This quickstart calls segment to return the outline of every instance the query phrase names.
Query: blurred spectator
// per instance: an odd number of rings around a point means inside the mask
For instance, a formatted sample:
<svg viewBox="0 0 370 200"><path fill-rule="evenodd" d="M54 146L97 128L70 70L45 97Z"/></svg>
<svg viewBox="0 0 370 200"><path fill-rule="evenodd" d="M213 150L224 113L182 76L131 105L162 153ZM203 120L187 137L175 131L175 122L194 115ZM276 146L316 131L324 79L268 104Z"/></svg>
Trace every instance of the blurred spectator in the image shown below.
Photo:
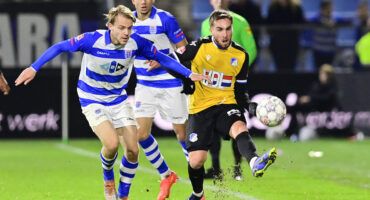
<svg viewBox="0 0 370 200"><path fill-rule="evenodd" d="M277 70L282 71L294 71L299 51L299 41L300 31L296 29L291 27L291 25L304 23L303 11L300 5L296 2L292 0L272 0L268 10L267 25L276 25L269 28L270 40L270 50L272 54Z"/></svg>
<svg viewBox="0 0 370 200"><path fill-rule="evenodd" d="M356 41L357 41L364 35L369 31L370 27L370 21L368 7L368 2L366 1L361 1L358 6L357 11L357 19L355 20L356 32Z"/></svg>
<svg viewBox="0 0 370 200"><path fill-rule="evenodd" d="M300 96L296 105L289 108L292 115L291 131L297 134L300 128L297 121L297 113L307 114L308 112L317 111L322 112L327 111L331 111L335 109L340 109L341 107L339 102L338 91L337 83L334 74L334 69L330 64L325 64L320 67L318 75L318 81L313 83L308 93L308 94Z"/></svg>
<svg viewBox="0 0 370 200"><path fill-rule="evenodd" d="M334 74L334 70L332 66L328 64L323 64L319 70L319 81L314 83L311 88L311 89L307 95L304 95L299 98L298 103L302 106L307 106L310 110L321 111L330 111L335 108L340 108L337 95L338 91L337 85Z"/></svg>
<svg viewBox="0 0 370 200"><path fill-rule="evenodd" d="M323 0L320 4L320 9L318 15L310 20L315 26L313 30L313 39L312 43L315 68L316 68L324 64L332 64L336 53L337 45L336 47L337 31L337 26L342 25L349 24L349 22L344 19L340 18L333 18L332 14L333 6L331 0Z"/></svg>

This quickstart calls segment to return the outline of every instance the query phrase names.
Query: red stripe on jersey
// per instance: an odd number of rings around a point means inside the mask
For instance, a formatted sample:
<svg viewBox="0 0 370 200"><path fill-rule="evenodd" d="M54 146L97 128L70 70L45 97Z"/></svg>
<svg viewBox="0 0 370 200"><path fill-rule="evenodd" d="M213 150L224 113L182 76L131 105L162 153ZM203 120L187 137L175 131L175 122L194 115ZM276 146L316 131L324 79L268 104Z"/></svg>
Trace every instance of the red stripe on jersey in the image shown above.
<svg viewBox="0 0 370 200"><path fill-rule="evenodd" d="M177 38L183 35L185 33L181 32L177 34L176 35L175 37Z"/></svg>
<svg viewBox="0 0 370 200"><path fill-rule="evenodd" d="M223 78L225 80L232 80L232 76L230 76L224 75Z"/></svg>

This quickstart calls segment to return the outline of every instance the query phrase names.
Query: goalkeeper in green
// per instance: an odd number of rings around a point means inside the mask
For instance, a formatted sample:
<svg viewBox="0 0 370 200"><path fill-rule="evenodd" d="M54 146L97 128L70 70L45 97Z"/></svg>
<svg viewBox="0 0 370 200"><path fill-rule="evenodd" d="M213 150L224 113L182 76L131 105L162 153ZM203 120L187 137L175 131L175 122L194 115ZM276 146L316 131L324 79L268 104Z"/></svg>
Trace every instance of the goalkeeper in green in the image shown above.
<svg viewBox="0 0 370 200"><path fill-rule="evenodd" d="M233 26L232 24L233 31L232 40L234 41L243 47L249 55L249 67L253 63L256 58L257 54L257 49L254 37L250 26L246 19L240 15L231 11L229 12L233 19ZM210 152L212 159L212 168L206 170L205 178L215 178L219 179L222 178L222 172L220 166L220 159L219 159L221 147L221 137L214 137L212 146ZM242 174L240 166L242 159L242 157L238 150L235 140L232 140L232 145L233 153L235 160L235 164L233 172L233 176L235 180L242 180ZM230 0L210 0L210 3L215 10L223 9L228 11ZM211 35L210 28L209 17L202 22L201 31L201 37Z"/></svg>

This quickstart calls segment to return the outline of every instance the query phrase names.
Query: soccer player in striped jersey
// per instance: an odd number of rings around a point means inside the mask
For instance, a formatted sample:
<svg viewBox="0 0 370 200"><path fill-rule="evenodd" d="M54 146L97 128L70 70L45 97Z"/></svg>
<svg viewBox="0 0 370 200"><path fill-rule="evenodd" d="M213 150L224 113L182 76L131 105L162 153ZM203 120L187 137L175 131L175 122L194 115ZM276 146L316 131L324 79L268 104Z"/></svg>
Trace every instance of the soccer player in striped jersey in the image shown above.
<svg viewBox="0 0 370 200"><path fill-rule="evenodd" d="M77 86L77 90L82 110L92 129L102 143L102 148L100 154L103 170L105 199L117 199L114 177L113 168L117 155L119 144L125 144L125 154L122 158L120 169L120 175L118 191L118 199L128 199L130 187L138 165L138 144L136 123L131 105L127 101L127 95L125 90L131 73L134 60L136 56L143 56L150 60L155 60L164 66L194 80L201 80L205 77L199 74L193 73L173 59L157 50L153 43L146 39L141 37L135 33L131 34L133 25L135 19L131 10L121 5L111 8L106 16L108 30L99 30L82 34L76 37L61 42L54 45L48 49L29 67L24 70L15 81L16 85L24 84L27 85L35 76L44 64L58 55L63 52L71 52L80 51L84 53L81 65L81 70Z"/></svg>
<svg viewBox="0 0 370 200"><path fill-rule="evenodd" d="M135 104L134 111L136 119L138 123L139 143L145 153L146 157L157 170L161 177L160 191L157 197L158 200L163 200L169 197L170 191L172 184L176 182L177 176L175 172L171 171L164 159L159 149L157 142L151 133L151 129L154 116L158 110L162 118L172 123L174 131L185 155L188 162L188 154L185 143L186 135L186 128L185 123L187 119L187 98L185 94L180 92L183 90L182 80L171 75L164 69L158 68L148 72L149 64L146 64L146 58L137 56L135 60L134 65L138 80L135 92ZM136 20L133 28L134 32L147 39L153 42L160 52L169 55L174 53L173 45L177 48L184 47L187 43L185 36L174 16L167 12L153 6L154 0L131 0L137 10L134 13Z"/></svg>
<svg viewBox="0 0 370 200"><path fill-rule="evenodd" d="M8 95L10 91L10 88L1 70L0 71L0 90L4 95Z"/></svg>

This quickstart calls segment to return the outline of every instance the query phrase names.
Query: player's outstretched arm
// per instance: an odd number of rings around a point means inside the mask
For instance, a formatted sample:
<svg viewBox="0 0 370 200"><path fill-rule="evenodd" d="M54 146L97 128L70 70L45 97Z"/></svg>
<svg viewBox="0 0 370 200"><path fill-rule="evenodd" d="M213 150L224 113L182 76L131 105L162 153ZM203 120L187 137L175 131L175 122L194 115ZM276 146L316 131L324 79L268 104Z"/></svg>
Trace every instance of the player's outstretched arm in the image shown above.
<svg viewBox="0 0 370 200"><path fill-rule="evenodd" d="M187 68L174 59L160 52L157 52L156 55L156 59L163 67L176 72L180 74L185 77L189 78L193 81L197 81L206 80L209 82L210 82L210 78L207 76L192 72L191 71L191 70Z"/></svg>
<svg viewBox="0 0 370 200"><path fill-rule="evenodd" d="M19 75L15 81L15 85L17 86L21 84L27 85L27 84L33 80L36 75L36 72L34 68L30 66L30 67L27 68L22 71L20 75Z"/></svg>

